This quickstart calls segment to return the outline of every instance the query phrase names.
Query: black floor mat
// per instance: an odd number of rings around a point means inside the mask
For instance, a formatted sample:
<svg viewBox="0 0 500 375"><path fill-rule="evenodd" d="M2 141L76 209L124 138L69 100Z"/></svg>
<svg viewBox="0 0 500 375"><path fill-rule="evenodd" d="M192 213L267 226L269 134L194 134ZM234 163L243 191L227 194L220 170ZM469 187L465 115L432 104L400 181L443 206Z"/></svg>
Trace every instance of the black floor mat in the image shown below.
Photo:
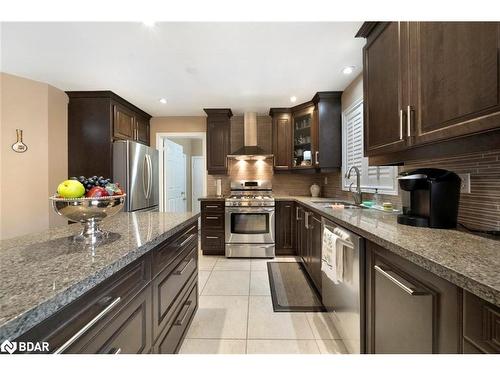
<svg viewBox="0 0 500 375"><path fill-rule="evenodd" d="M305 270L303 264L298 262L267 262L273 306L274 312L321 312L326 310L322 304L321 299Z"/></svg>

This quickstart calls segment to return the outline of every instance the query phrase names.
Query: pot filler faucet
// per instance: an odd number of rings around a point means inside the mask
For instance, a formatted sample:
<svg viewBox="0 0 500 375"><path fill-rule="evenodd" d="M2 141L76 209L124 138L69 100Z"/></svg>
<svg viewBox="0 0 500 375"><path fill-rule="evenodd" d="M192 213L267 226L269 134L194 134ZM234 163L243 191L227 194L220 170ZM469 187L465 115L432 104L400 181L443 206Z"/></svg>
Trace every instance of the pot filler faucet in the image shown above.
<svg viewBox="0 0 500 375"><path fill-rule="evenodd" d="M352 192L352 186L354 183L349 184L349 191L352 193L354 201L356 205L360 205L362 202L362 196L360 180L360 172L357 166L351 166L351 167L348 171L345 176L348 180L351 176L351 170L352 172L353 168L356 173L356 192Z"/></svg>

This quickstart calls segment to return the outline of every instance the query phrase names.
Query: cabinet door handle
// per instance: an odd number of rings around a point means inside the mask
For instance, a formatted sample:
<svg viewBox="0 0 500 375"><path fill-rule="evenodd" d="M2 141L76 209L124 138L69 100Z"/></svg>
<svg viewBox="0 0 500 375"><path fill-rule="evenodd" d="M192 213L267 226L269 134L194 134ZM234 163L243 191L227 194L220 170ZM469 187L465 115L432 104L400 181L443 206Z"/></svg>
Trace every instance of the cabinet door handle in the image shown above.
<svg viewBox="0 0 500 375"><path fill-rule="evenodd" d="M410 137L411 135L411 119L412 109L410 105L408 105L407 110L407 136Z"/></svg>
<svg viewBox="0 0 500 375"><path fill-rule="evenodd" d="M189 261L185 262L185 265L181 268L183 269L178 270L178 268L174 273L174 275L182 275L188 267L192 262L194 258L190 258Z"/></svg>
<svg viewBox="0 0 500 375"><path fill-rule="evenodd" d="M404 136L403 135L403 121L404 113L403 109L400 109L399 113L399 117L400 135L400 140L403 140Z"/></svg>
<svg viewBox="0 0 500 375"><path fill-rule="evenodd" d="M315 151L315 164L318 165L319 165L319 151Z"/></svg>
<svg viewBox="0 0 500 375"><path fill-rule="evenodd" d="M305 228L308 229L309 229L309 213L307 212L305 212Z"/></svg>
<svg viewBox="0 0 500 375"><path fill-rule="evenodd" d="M299 207L296 207L296 220L299 221L300 220L299 215Z"/></svg>
<svg viewBox="0 0 500 375"><path fill-rule="evenodd" d="M122 297L116 297L111 303L92 319L69 339L56 350L55 350L54 354L59 354L63 352L82 336L87 332L94 326L110 312L120 301Z"/></svg>
<svg viewBox="0 0 500 375"><path fill-rule="evenodd" d="M179 325L181 326L183 325L188 314L190 305L191 305L192 301L188 301L183 305L184 313L182 314L182 318L177 319L175 323L175 325ZM180 313L179 316L181 315Z"/></svg>
<svg viewBox="0 0 500 375"><path fill-rule="evenodd" d="M108 354L112 354L116 355L121 353L122 349L120 348L112 348L109 352Z"/></svg>
<svg viewBox="0 0 500 375"><path fill-rule="evenodd" d="M407 293L411 295L424 295L428 294L426 291L418 290L416 286L412 283L390 270L383 269L383 268L375 264L374 268L376 271L385 277Z"/></svg>
<svg viewBox="0 0 500 375"><path fill-rule="evenodd" d="M196 236L196 234L192 234L180 244L179 247L182 247L187 243L195 236Z"/></svg>

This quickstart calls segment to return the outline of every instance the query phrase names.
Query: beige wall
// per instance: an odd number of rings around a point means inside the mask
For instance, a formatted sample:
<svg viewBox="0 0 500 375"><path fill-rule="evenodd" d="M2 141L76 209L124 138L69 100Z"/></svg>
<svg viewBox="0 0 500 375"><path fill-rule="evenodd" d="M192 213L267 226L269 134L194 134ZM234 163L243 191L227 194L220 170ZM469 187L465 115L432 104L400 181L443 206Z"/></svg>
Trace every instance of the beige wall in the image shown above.
<svg viewBox="0 0 500 375"><path fill-rule="evenodd" d="M7 74L0 72L1 110L0 120L1 124L1 164L0 173L1 177L0 214L2 219L0 225L0 238L8 238L44 230L51 226L64 223L65 221L53 215L47 198L56 190L58 182L67 178L67 107L68 99L65 93L46 84ZM24 141L28 147L28 151L24 153L15 153L10 147L15 141L16 128L23 129Z"/></svg>
<svg viewBox="0 0 500 375"><path fill-rule="evenodd" d="M357 100L363 97L363 85L362 74L359 74L343 92L341 99L341 105L343 111L348 108Z"/></svg>
<svg viewBox="0 0 500 375"><path fill-rule="evenodd" d="M155 117L151 119L150 140L152 146L156 148L156 134L164 132L206 132L206 116L170 116L168 117Z"/></svg>

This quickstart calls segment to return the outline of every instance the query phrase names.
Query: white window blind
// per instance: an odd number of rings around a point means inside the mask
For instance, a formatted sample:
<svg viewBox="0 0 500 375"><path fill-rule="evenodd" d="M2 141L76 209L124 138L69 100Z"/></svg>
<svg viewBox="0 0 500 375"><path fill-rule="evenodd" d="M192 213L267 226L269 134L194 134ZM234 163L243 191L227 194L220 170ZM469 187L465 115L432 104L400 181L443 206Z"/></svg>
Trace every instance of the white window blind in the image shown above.
<svg viewBox="0 0 500 375"><path fill-rule="evenodd" d="M342 122L343 132L343 141L342 190L348 190L350 184L356 181L355 173L351 173L351 179L345 179L345 173L353 166L359 167L361 175L361 185L363 191L368 192L374 192L377 188L380 193L387 194L397 195L397 167L387 166L368 166L368 158L363 157L363 100L359 100L343 112L343 118Z"/></svg>

